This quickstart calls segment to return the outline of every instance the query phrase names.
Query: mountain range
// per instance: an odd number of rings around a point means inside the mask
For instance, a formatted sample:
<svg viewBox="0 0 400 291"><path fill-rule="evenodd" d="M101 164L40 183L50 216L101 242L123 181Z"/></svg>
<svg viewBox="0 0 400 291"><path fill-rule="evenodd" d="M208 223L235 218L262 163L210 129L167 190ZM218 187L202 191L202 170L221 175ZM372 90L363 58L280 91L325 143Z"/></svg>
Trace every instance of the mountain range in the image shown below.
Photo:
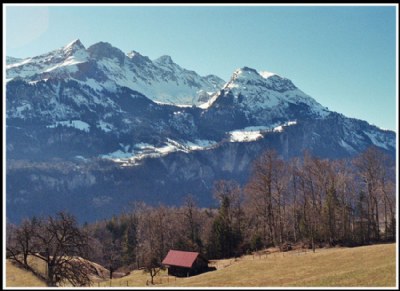
<svg viewBox="0 0 400 291"><path fill-rule="evenodd" d="M245 67L237 69L227 82L214 75L201 76L176 64L168 55L152 60L135 51L125 53L106 42L100 42L86 48L78 39L65 46L42 55L24 59L6 57L6 90L7 218L15 222L26 216L47 214L67 208L83 222L107 217L120 212L134 200L143 200L151 204L163 203L171 205L181 204L183 196L190 193L196 196L201 207L213 206L212 191L213 181L220 179L234 179L244 184L251 171L251 164L266 148L273 148L285 159L301 156L305 150L318 157L334 159L353 157L372 145L380 148L390 156L395 158L396 136L393 131L383 130L364 121L348 117L329 110L295 86L292 81L276 74Z"/></svg>

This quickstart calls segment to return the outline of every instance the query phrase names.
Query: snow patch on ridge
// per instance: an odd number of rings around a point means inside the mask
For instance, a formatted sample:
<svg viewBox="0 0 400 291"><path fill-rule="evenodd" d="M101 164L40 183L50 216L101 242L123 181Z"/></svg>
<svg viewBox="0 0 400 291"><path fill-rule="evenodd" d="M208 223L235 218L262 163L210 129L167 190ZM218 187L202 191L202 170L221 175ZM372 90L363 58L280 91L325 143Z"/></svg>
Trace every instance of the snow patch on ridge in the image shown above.
<svg viewBox="0 0 400 291"><path fill-rule="evenodd" d="M230 136L228 141L233 142L248 142L255 141L264 137L264 133L265 134L269 132L281 132L283 131L285 127L295 125L297 124L297 121L288 121L281 125L263 126L252 126L228 132Z"/></svg>
<svg viewBox="0 0 400 291"><path fill-rule="evenodd" d="M179 152L177 151L188 153L192 151L203 150L209 149L213 147L217 144L215 141L209 140L203 140L197 139L193 141L179 141L173 140L168 138L164 145L157 147L153 145L146 143L138 143L133 146L134 150L128 151L128 147L121 145L122 149L100 156L100 157L113 160L115 162L120 163L124 166L134 166L140 164L144 159L149 158L155 158L162 157L174 152Z"/></svg>
<svg viewBox="0 0 400 291"><path fill-rule="evenodd" d="M277 74L274 73L265 71L260 71L259 73L262 77L266 79Z"/></svg>
<svg viewBox="0 0 400 291"><path fill-rule="evenodd" d="M259 132L261 131L250 131L239 130L235 131L231 131L230 134L230 141L233 142L248 142L257 140L263 137L263 135Z"/></svg>

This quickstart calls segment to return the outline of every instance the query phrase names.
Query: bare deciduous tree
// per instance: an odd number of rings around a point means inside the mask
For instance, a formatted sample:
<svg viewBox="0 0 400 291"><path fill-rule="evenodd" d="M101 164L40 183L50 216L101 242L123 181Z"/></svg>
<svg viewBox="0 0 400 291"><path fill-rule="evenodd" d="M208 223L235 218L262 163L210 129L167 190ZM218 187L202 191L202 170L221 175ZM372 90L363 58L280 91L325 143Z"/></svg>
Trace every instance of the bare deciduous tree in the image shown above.
<svg viewBox="0 0 400 291"><path fill-rule="evenodd" d="M34 235L37 231L38 223L38 219L34 218L30 220L26 219L21 223L19 227L12 225L8 225L7 228L8 239L7 244L7 257L17 262L21 265L28 269L31 269L28 263L28 256L34 251L37 246Z"/></svg>
<svg viewBox="0 0 400 291"><path fill-rule="evenodd" d="M382 198L382 181L384 181L385 172L384 169L384 154L374 147L370 147L355 160L354 163L358 169L358 173L367 196L367 203L368 207L367 212L368 224L367 233L368 231L367 239L377 241L380 239L379 216L379 205Z"/></svg>
<svg viewBox="0 0 400 291"><path fill-rule="evenodd" d="M264 246L267 246L268 244L279 245L277 218L279 221L281 196L283 190L281 187L283 186L280 181L282 178L280 169L283 167L283 162L278 157L277 153L272 150L268 150L259 157L254 163L252 175L245 191L247 200L249 207L253 209L255 222L261 230L262 238Z"/></svg>
<svg viewBox="0 0 400 291"><path fill-rule="evenodd" d="M47 266L47 275L46 277L48 286L56 286L68 282L74 286L83 286L91 284L88 275L88 270L85 263L80 256L84 256L87 251L87 236L81 232L73 216L62 212L57 214L55 218L50 217L46 220L39 220L37 230L34 235L38 242L38 248L35 252L31 252L32 255L44 261Z"/></svg>

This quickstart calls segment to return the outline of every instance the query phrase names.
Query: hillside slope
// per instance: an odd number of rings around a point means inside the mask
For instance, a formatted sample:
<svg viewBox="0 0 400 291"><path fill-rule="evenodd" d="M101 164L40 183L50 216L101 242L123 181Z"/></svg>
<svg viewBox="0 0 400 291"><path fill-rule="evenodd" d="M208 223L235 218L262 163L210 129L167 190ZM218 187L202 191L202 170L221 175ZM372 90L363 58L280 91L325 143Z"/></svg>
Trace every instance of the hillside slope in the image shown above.
<svg viewBox="0 0 400 291"><path fill-rule="evenodd" d="M391 244L378 245L348 248L317 249L314 254L310 251L304 252L293 251L285 253L277 253L259 257L247 256L235 262L232 258L232 264L220 270L188 278L178 279L172 283L161 285L163 286L192 287L276 287L364 287L396 287L396 244Z"/></svg>
<svg viewBox="0 0 400 291"><path fill-rule="evenodd" d="M165 284L158 284L154 287L396 287L396 244L382 244L378 245L348 248L317 249L315 253L309 250L306 252L297 250L284 253L273 253L268 255L254 256L250 255L236 259L220 260L216 262L218 270L192 277L184 278L167 277L165 272L155 277L155 283L161 282ZM46 285L29 272L16 267L7 260L6 267L6 287L45 287ZM128 276L116 279L99 282L95 280L93 287L115 287L119 286L126 287L144 287L150 277L141 270L135 270Z"/></svg>
<svg viewBox="0 0 400 291"><path fill-rule="evenodd" d="M6 287L47 287L46 283L39 279L39 278L29 271L23 269L16 266L8 260L6 260Z"/></svg>
<svg viewBox="0 0 400 291"><path fill-rule="evenodd" d="M6 287L47 287L46 282L31 272L21 267L19 267L10 260L6 260ZM109 278L109 272L106 268L94 262L80 258L76 258L84 263L89 271L89 277L93 285L107 278ZM33 256L28 256L28 262L31 268L32 268L39 274L44 277L46 276L46 266L45 262ZM61 287L69 287L72 285L67 282Z"/></svg>

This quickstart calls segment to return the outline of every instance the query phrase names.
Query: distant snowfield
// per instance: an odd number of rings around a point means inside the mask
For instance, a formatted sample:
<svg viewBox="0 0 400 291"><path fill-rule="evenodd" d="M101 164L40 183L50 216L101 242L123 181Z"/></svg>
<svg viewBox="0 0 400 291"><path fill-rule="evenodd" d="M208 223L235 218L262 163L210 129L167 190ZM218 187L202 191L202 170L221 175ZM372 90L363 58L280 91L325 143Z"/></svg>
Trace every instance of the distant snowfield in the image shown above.
<svg viewBox="0 0 400 291"><path fill-rule="evenodd" d="M139 165L143 159L148 158L156 158L164 156L177 151L188 153L192 151L203 150L209 149L214 147L217 143L215 141L207 140L201 140L197 139L194 141L184 141L179 142L168 138L164 145L160 147L156 147L153 145L146 143L138 143L133 146L134 150L133 149L129 150L130 147L125 145L120 144L121 149L105 155L101 155L100 157L105 159L109 159L124 166L132 166Z"/></svg>
<svg viewBox="0 0 400 291"><path fill-rule="evenodd" d="M187 153L200 150L207 150L218 146L217 141L207 140L203 140L197 139L193 141L178 141L170 139L167 139L163 146L156 147L156 146L146 143L137 143L132 148L129 146L120 144L121 148L113 152L100 156L101 158L108 159L121 164L121 166L135 166L141 164L142 161L147 158L156 158L164 156L174 152L183 152ZM283 131L285 127L291 126L298 123L295 121L288 121L281 125L265 126L253 126L228 132L229 139L224 142L251 142L263 138L266 133L279 131L279 132Z"/></svg>
<svg viewBox="0 0 400 291"><path fill-rule="evenodd" d="M193 106L193 105L176 104L173 104L176 108L177 107L184 108L189 108ZM173 105L172 104L172 103L158 101L156 100L151 100L157 104L162 105Z"/></svg>
<svg viewBox="0 0 400 291"><path fill-rule="evenodd" d="M263 137L260 130L249 131L247 130L236 130L230 132L230 142L248 142L257 140Z"/></svg>
<svg viewBox="0 0 400 291"><path fill-rule="evenodd" d="M191 78L194 78L195 83L201 84L207 90L206 94L211 95L217 88L212 87L212 85L208 83L201 77L197 75L192 75L182 68L175 64L166 71L166 67L155 62L149 69L153 78L149 77L143 81L143 76L139 76L133 72L129 64L120 65L117 59L104 59L97 62L107 73L112 82L101 84L105 89L112 90L113 85L125 86L139 92L148 97L158 104L165 104L174 105L180 107L189 107L200 104L197 100L202 91L188 83ZM173 72L173 76L176 76L176 81L168 80L164 80L163 74L168 71Z"/></svg>
<svg viewBox="0 0 400 291"><path fill-rule="evenodd" d="M288 121L281 125L265 126L255 126L247 127L239 130L229 131L230 137L229 141L232 142L248 142L255 141L264 137L264 134L270 132L281 132L283 131L285 127L297 124L297 121Z"/></svg>

